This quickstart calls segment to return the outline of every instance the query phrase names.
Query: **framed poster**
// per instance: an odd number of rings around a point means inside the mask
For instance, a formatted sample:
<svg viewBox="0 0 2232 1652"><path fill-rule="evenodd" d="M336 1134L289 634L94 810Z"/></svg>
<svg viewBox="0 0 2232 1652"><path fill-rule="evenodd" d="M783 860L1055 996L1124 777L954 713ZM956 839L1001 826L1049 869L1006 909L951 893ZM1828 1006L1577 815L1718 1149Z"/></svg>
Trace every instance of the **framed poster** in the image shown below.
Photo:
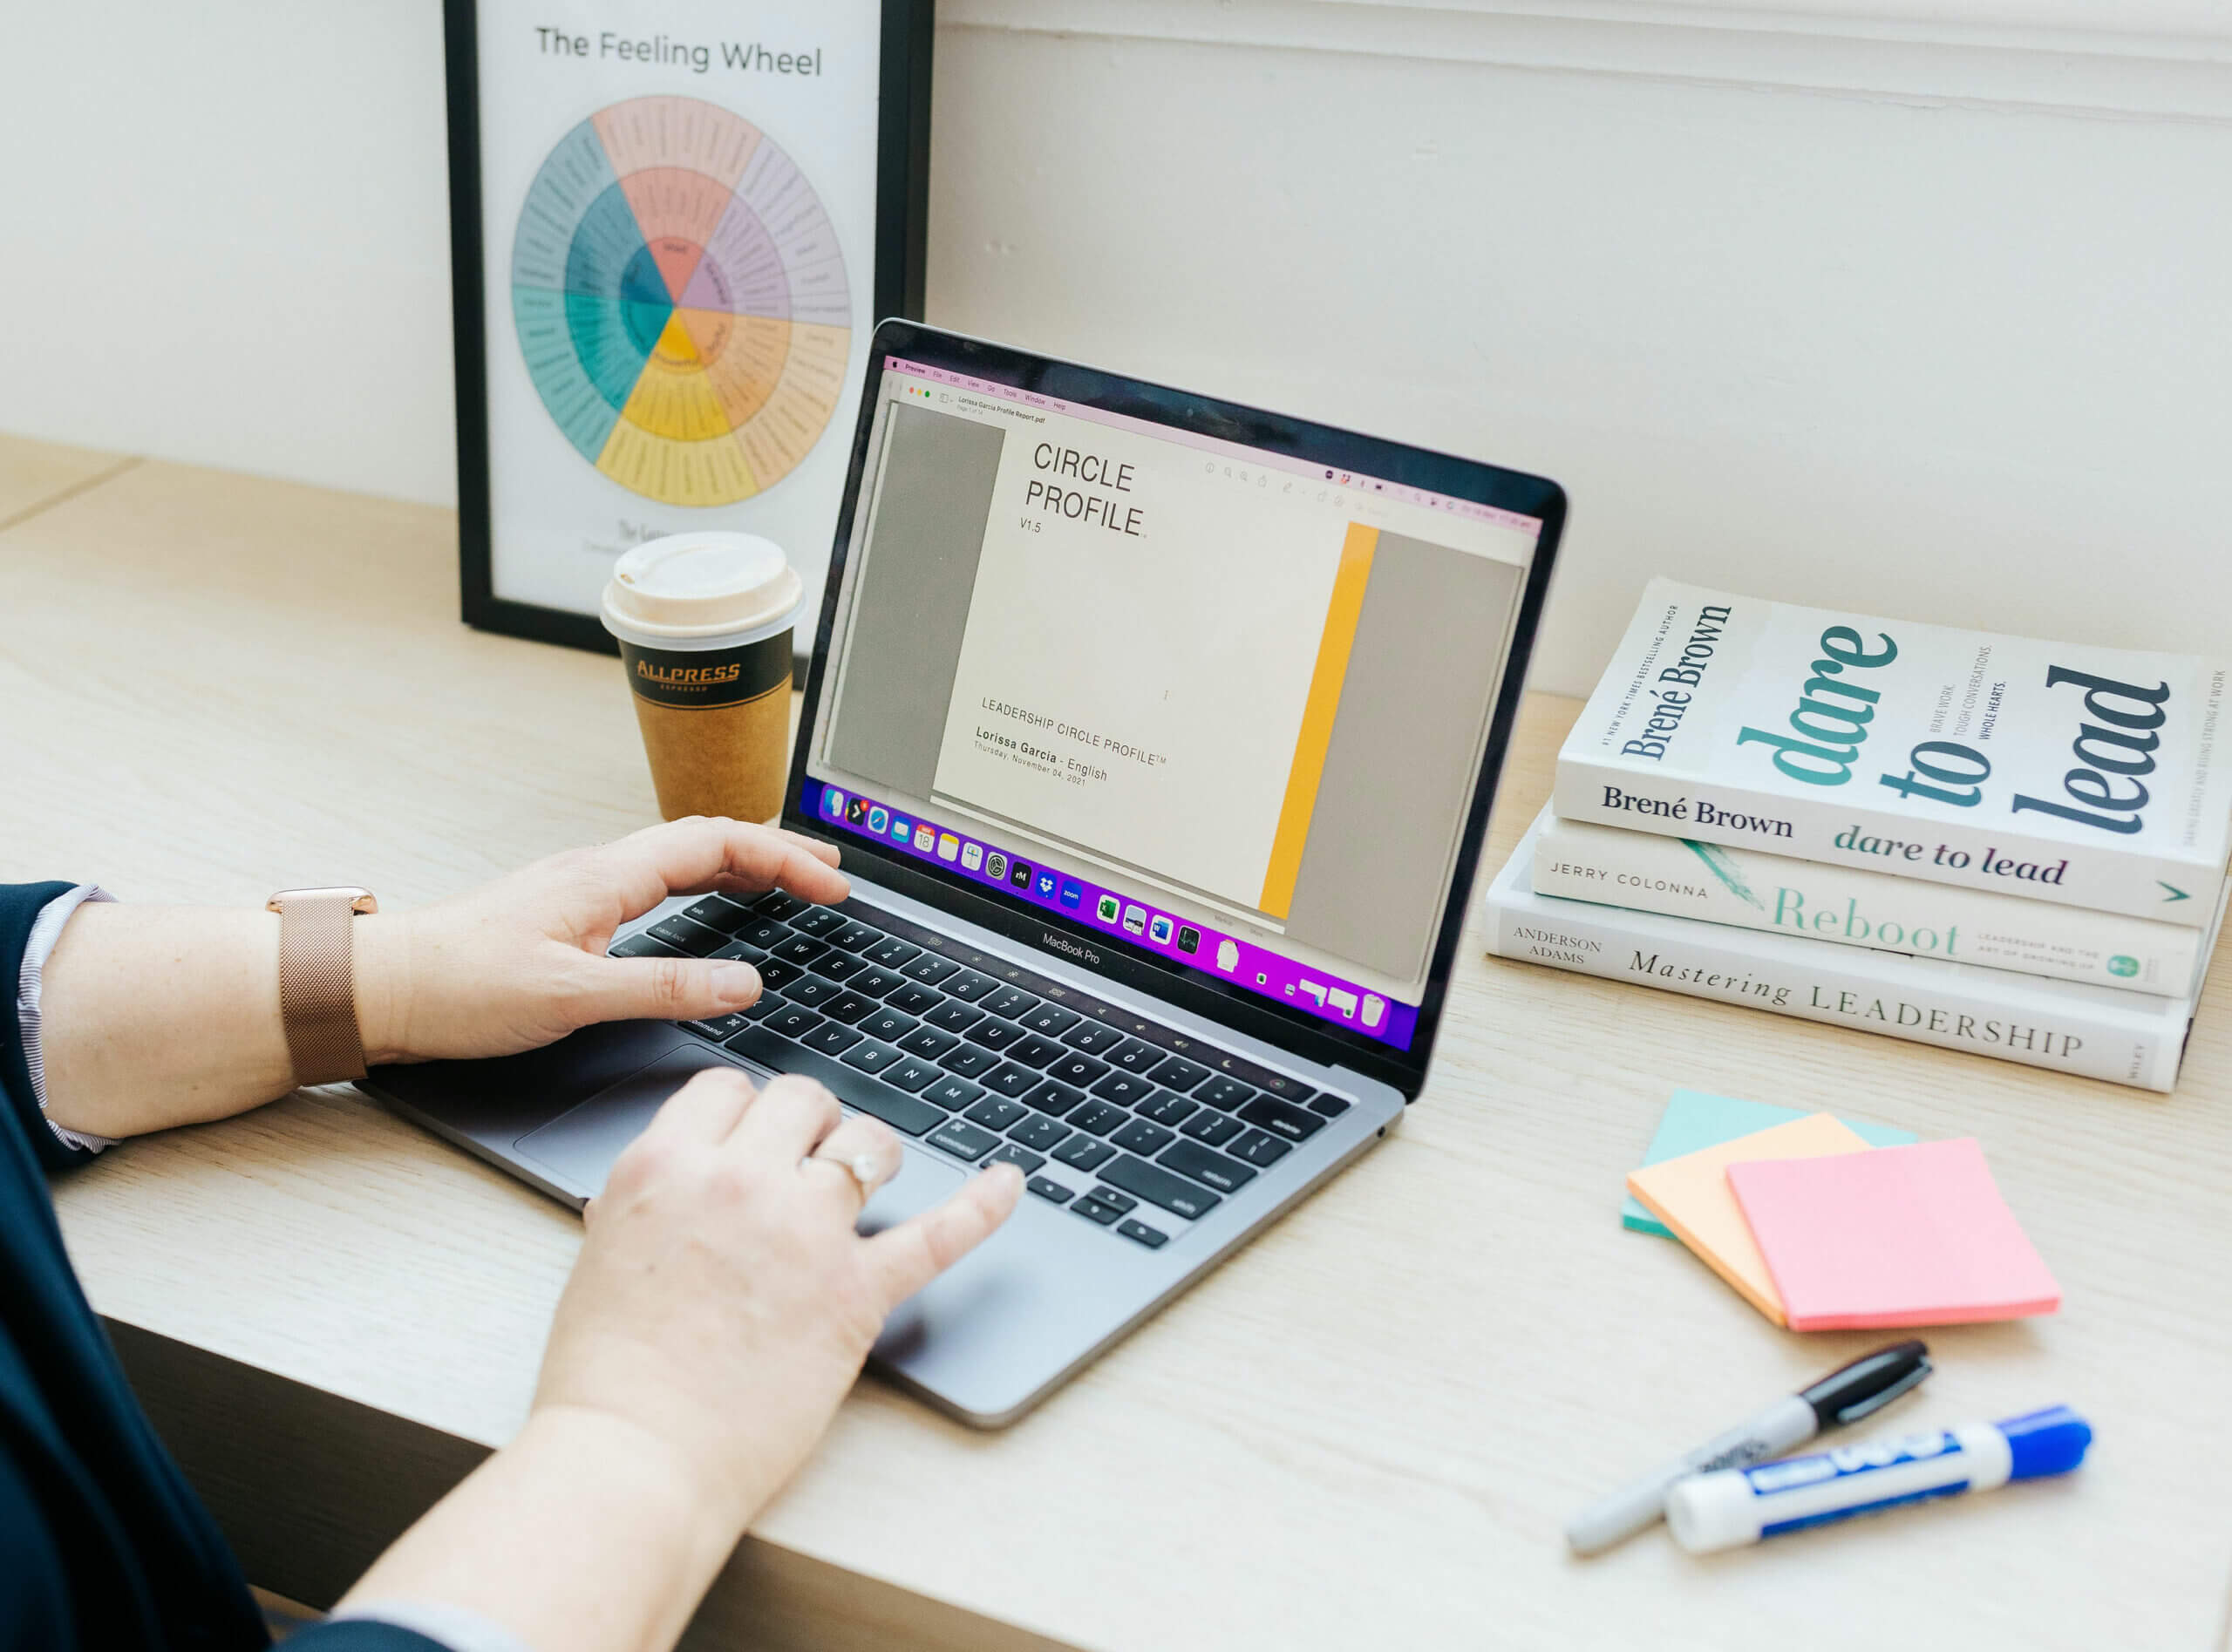
<svg viewBox="0 0 2232 1652"><path fill-rule="evenodd" d="M865 352L877 318L922 314L932 0L446 0L463 618L481 629L610 652L614 645L595 616L613 560L635 543L684 529L718 527L765 534L790 554L809 595L796 635L811 638L845 475Z"/></svg>

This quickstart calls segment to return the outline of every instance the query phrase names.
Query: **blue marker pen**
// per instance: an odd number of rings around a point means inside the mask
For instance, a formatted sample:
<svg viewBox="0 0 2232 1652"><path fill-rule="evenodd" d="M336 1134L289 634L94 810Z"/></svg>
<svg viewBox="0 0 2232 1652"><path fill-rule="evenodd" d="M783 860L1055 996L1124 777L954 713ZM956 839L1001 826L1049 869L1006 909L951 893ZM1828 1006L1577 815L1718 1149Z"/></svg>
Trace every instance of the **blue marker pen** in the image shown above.
<svg viewBox="0 0 2232 1652"><path fill-rule="evenodd" d="M2090 1425L2064 1405L2002 1421L1897 1437L1747 1468L1698 1475L1677 1483L1666 1494L1666 1517L1675 1540L1692 1553L1707 1553L1916 1502L1965 1492L1993 1490L2011 1481L2068 1472L2080 1464L2092 1438Z"/></svg>

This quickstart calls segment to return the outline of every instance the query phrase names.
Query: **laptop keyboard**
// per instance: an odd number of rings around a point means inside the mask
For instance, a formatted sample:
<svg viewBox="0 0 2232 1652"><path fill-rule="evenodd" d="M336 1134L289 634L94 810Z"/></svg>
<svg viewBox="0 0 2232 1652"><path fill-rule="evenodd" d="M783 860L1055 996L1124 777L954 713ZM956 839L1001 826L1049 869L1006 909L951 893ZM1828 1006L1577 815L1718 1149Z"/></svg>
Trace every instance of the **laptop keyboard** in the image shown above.
<svg viewBox="0 0 2232 1652"><path fill-rule="evenodd" d="M811 905L779 891L759 897L708 896L613 946L615 956L685 955L746 960L760 971L766 991L748 1011L681 1025L766 1067L819 1078L846 1104L963 1163L1017 1165L1030 1193L1129 1241L1156 1249L1280 1161L1351 1103L902 918L850 901L836 908Z"/></svg>

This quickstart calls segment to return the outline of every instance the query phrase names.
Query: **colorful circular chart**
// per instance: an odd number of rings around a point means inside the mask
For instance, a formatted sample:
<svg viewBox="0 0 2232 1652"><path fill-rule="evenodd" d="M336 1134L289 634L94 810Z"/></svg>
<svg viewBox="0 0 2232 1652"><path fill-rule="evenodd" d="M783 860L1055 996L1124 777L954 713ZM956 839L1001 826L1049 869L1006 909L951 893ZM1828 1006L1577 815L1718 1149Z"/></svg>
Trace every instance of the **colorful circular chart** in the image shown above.
<svg viewBox="0 0 2232 1652"><path fill-rule="evenodd" d="M600 471L641 495L675 506L725 506L768 488L800 463L829 423L844 381L853 316L842 255L825 210L800 171L771 139L739 116L698 99L661 96L617 102L574 127L554 148L528 189L516 232L510 274L515 323L527 368L542 403L569 442Z"/></svg>

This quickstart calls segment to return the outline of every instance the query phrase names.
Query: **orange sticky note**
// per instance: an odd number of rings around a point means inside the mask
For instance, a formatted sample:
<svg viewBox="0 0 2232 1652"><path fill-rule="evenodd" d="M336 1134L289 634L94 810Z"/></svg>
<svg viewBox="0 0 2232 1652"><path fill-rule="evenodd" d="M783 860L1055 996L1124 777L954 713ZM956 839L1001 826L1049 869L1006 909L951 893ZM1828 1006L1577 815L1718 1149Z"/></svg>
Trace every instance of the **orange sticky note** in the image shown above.
<svg viewBox="0 0 2232 1652"><path fill-rule="evenodd" d="M1627 1178L1627 1189L1691 1249L1778 1327L1786 1323L1783 1302L1728 1182L1728 1166L1741 1162L1808 1159L1869 1151L1869 1143L1825 1112L1633 1171Z"/></svg>

